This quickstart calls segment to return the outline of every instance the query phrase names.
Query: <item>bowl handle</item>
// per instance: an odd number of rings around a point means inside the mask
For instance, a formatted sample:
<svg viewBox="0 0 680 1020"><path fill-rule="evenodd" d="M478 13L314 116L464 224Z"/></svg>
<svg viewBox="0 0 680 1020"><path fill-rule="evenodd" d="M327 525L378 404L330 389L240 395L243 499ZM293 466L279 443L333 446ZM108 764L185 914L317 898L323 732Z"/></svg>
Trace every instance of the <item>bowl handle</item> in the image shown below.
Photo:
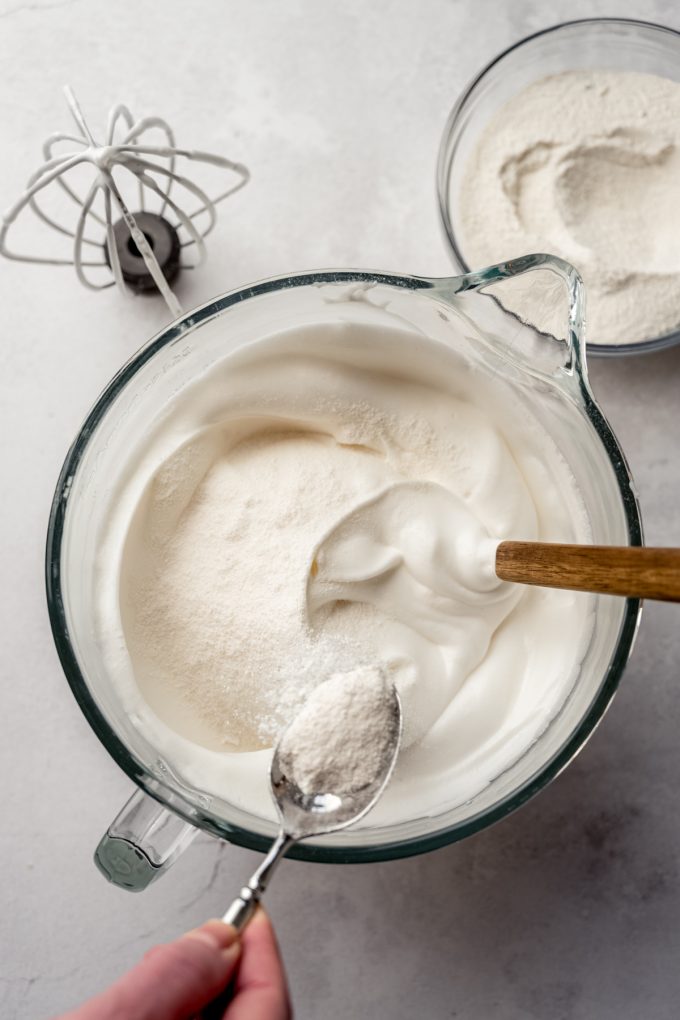
<svg viewBox="0 0 680 1020"><path fill-rule="evenodd" d="M568 302L568 321L566 341L566 356L563 367L567 374L585 379L584 349L585 345L585 289L580 275L572 265L559 257L547 254L529 254L453 278L435 279L427 281L434 291L446 298L450 294L458 295L467 292L479 290L536 270L546 270L558 276L566 286Z"/></svg>
<svg viewBox="0 0 680 1020"><path fill-rule="evenodd" d="M95 850L94 859L99 871L113 884L130 891L141 891L169 868L196 836L198 829L164 807L140 790L137 790L111 824Z"/></svg>

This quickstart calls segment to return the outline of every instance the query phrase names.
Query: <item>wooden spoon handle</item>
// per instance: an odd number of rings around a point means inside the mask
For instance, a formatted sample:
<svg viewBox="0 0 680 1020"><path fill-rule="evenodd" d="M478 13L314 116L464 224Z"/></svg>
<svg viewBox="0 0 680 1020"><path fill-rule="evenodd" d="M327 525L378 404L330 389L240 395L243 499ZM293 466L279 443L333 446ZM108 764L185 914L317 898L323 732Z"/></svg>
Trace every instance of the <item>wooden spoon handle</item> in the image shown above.
<svg viewBox="0 0 680 1020"><path fill-rule="evenodd" d="M675 602L680 601L680 549L664 548L592 546L510 541L503 541L497 548L495 569L498 577L503 580L541 586Z"/></svg>

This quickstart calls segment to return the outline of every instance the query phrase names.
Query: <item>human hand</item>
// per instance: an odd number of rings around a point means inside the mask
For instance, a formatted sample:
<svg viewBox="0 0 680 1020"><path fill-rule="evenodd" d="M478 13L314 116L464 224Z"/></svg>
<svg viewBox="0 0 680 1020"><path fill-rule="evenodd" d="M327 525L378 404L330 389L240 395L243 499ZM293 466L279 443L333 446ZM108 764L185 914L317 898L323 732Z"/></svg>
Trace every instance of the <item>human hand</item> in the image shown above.
<svg viewBox="0 0 680 1020"><path fill-rule="evenodd" d="M137 965L103 993L56 1020L191 1020L202 1017L212 1020L290 1020L291 1012L284 971L272 926L260 907L240 938L231 926L212 920L175 941L152 948Z"/></svg>

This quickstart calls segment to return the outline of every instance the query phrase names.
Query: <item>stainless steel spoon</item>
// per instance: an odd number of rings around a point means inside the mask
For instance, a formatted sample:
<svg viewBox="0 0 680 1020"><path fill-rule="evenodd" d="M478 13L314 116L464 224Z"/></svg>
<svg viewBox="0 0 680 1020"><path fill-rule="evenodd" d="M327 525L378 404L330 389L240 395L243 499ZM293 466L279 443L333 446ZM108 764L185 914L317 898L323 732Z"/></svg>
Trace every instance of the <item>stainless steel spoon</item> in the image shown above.
<svg viewBox="0 0 680 1020"><path fill-rule="evenodd" d="M362 818L375 804L383 792L393 772L401 742L402 724L401 704L396 689L392 687L392 708L389 718L389 738L385 743L385 750L372 781L359 790L341 794L332 790L320 791L313 794L304 794L296 783L294 775L285 775L282 770L279 755L281 739L275 748L270 769L270 784L280 821L280 831L265 858L223 916L223 921L241 931L251 918L277 864L293 844L306 838L328 834L347 828Z"/></svg>

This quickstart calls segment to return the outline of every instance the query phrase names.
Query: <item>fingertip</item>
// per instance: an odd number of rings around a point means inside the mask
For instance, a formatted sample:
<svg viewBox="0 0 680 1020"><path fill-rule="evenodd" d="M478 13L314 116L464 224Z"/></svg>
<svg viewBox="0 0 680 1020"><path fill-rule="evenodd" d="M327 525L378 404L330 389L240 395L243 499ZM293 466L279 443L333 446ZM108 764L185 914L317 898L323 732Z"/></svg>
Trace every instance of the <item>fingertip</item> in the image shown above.
<svg viewBox="0 0 680 1020"><path fill-rule="evenodd" d="M241 962L241 969L245 972L246 978L251 972L255 961L259 961L259 965L256 969L261 973L268 972L277 978L283 971L280 951L274 927L267 913L260 906L243 933L243 958Z"/></svg>
<svg viewBox="0 0 680 1020"><path fill-rule="evenodd" d="M285 974L273 926L264 909L258 908L243 933L243 954L239 964L235 986L235 997L225 1016L225 1020L252 1020L265 1017L269 1020L289 1020L291 1013L290 1002Z"/></svg>
<svg viewBox="0 0 680 1020"><path fill-rule="evenodd" d="M250 948L254 944L259 945L270 944L278 949L274 928L272 923L266 911L260 906L258 906L252 918L242 933L242 938L245 946Z"/></svg>
<svg viewBox="0 0 680 1020"><path fill-rule="evenodd" d="M271 922L264 908L261 904L258 904L251 920L250 925L265 924L271 927Z"/></svg>
<svg viewBox="0 0 680 1020"><path fill-rule="evenodd" d="M249 927L255 926L256 929L266 929L274 938L274 927L271 919L262 905L258 905L251 921Z"/></svg>
<svg viewBox="0 0 680 1020"><path fill-rule="evenodd" d="M211 919L200 926L185 933L184 938L197 939L218 949L225 950L238 945L238 934L234 927L217 919Z"/></svg>

